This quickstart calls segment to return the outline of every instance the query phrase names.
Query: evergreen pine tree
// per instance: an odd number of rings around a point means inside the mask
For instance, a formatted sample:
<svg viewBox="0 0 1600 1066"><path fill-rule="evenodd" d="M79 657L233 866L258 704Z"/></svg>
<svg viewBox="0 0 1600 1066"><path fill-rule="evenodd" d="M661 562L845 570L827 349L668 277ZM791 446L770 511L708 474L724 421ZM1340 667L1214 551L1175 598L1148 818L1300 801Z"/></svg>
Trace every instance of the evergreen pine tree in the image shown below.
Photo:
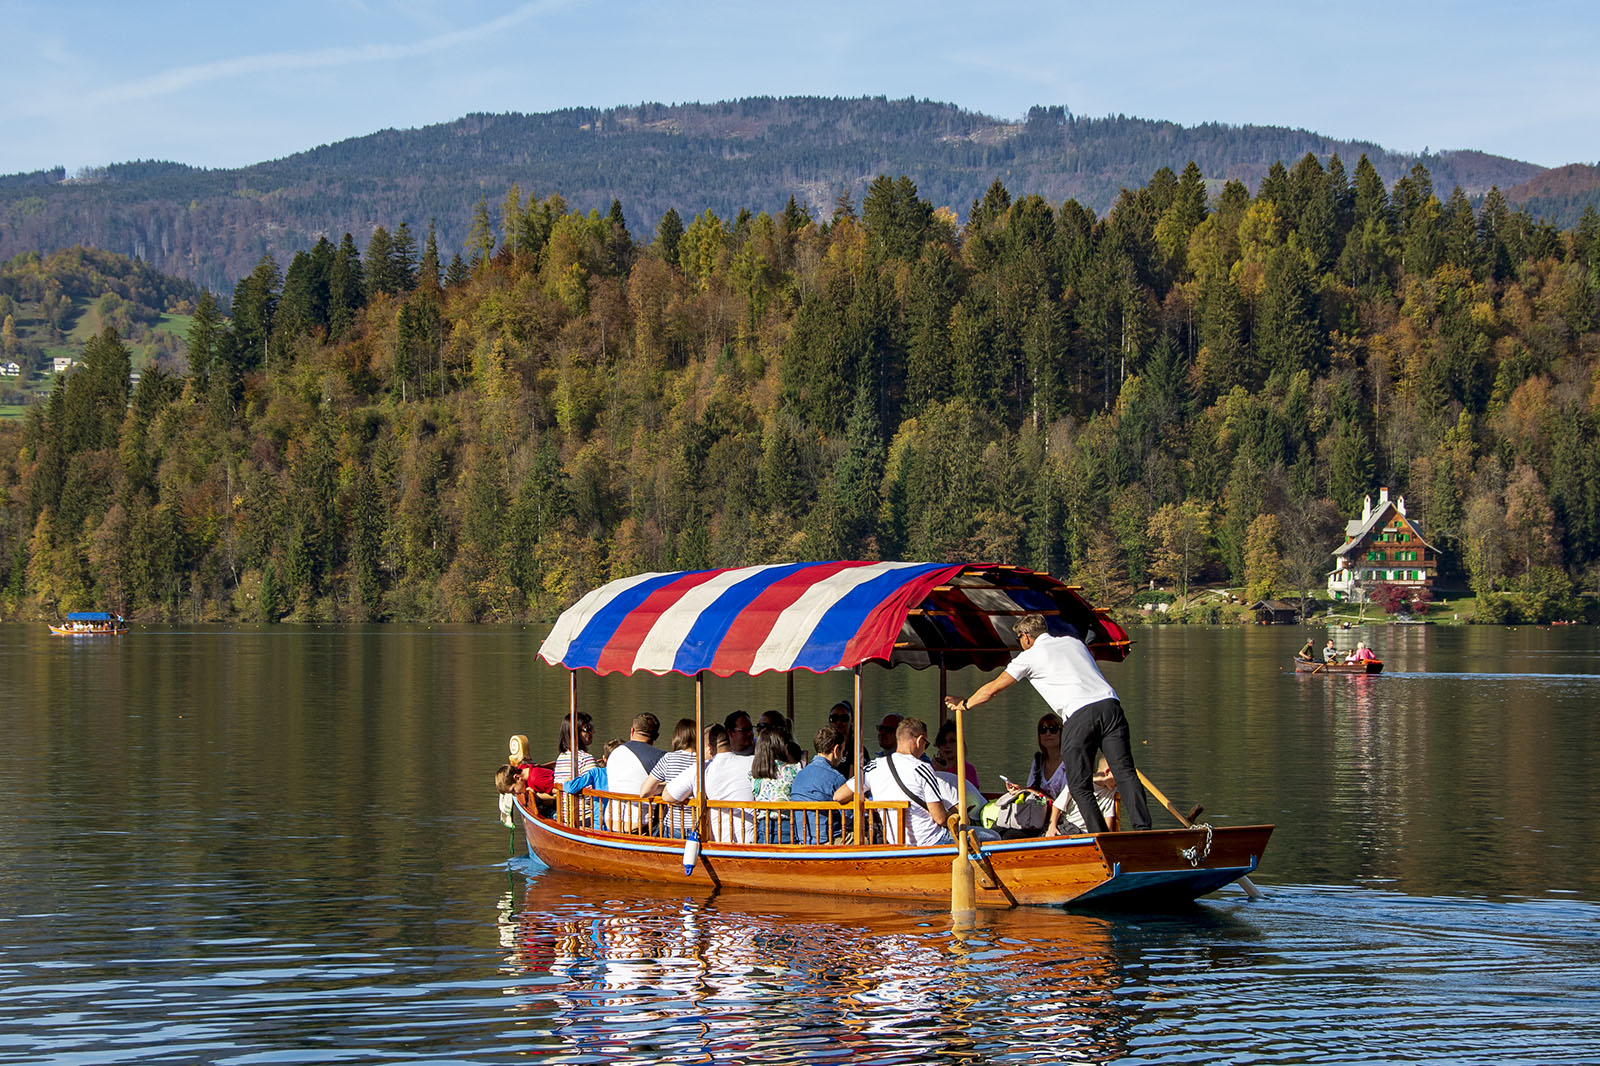
<svg viewBox="0 0 1600 1066"><path fill-rule="evenodd" d="M393 241L388 230L381 225L374 228L365 253L367 292L369 299L379 294L395 294L401 290L395 274L395 266L393 258Z"/></svg>
<svg viewBox="0 0 1600 1066"><path fill-rule="evenodd" d="M356 313L366 302L366 286L363 265L351 234L346 232L334 256L329 273L329 331L331 339L341 337L354 322Z"/></svg>
<svg viewBox="0 0 1600 1066"><path fill-rule="evenodd" d="M202 289L187 337L187 353L190 375L199 391L203 393L208 388L211 371L226 324L217 308L215 298L209 289Z"/></svg>
<svg viewBox="0 0 1600 1066"><path fill-rule="evenodd" d="M677 264L679 256L679 248L684 232L684 228L681 218L674 208L669 207L658 224L654 245L656 251L666 263Z"/></svg>
<svg viewBox="0 0 1600 1066"><path fill-rule="evenodd" d="M409 292L417 286L417 275L416 242L406 222L401 222L393 233L389 257L389 279L394 286L394 292L402 295Z"/></svg>
<svg viewBox="0 0 1600 1066"><path fill-rule="evenodd" d="M436 238L434 221L430 219L418 273L418 284L425 291L434 292L440 288L441 266Z"/></svg>

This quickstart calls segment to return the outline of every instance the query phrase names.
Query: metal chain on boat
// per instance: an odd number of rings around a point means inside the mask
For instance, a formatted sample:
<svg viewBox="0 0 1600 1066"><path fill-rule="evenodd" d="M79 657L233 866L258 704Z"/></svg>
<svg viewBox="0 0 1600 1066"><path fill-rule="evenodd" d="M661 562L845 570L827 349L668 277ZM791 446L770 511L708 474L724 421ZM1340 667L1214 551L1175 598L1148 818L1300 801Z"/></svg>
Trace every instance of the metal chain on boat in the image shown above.
<svg viewBox="0 0 1600 1066"><path fill-rule="evenodd" d="M1189 861L1192 867L1196 867L1210 855L1213 839L1213 827L1208 823L1197 823L1190 827L1194 829L1204 829L1206 834L1203 849L1197 846L1181 849L1180 855Z"/></svg>

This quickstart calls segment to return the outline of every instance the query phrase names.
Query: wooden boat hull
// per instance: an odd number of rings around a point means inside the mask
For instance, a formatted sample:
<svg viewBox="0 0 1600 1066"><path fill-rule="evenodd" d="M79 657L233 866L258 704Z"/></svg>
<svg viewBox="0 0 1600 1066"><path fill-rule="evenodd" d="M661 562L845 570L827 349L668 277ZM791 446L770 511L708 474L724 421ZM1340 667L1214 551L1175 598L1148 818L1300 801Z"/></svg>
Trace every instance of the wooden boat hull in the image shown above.
<svg viewBox="0 0 1600 1066"><path fill-rule="evenodd" d="M850 847L705 843L692 873L684 874L682 841L576 828L519 809L530 854L552 868L592 875L725 888L949 901L954 845L921 848L886 845ZM976 857L976 902L980 907L1001 908L1022 905L1163 906L1190 902L1255 870L1274 826L1211 828L1196 828L985 842Z"/></svg>
<svg viewBox="0 0 1600 1066"><path fill-rule="evenodd" d="M1319 663L1296 659L1294 665L1296 673L1309 674L1358 675L1379 675L1383 669L1383 662L1376 659L1353 663Z"/></svg>

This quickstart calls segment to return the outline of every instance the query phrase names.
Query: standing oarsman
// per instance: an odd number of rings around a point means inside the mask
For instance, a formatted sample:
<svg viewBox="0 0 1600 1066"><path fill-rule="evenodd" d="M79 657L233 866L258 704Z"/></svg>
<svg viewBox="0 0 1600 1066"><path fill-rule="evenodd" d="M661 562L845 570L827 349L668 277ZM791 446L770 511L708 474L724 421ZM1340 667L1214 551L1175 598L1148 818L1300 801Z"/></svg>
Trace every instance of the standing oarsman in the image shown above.
<svg viewBox="0 0 1600 1066"><path fill-rule="evenodd" d="M1129 727L1115 690L1106 682L1086 644L1075 636L1049 635L1043 615L1027 614L1018 621L1014 630L1023 649L1000 675L985 684L965 700L947 696L946 705L952 711L980 705L1017 681L1028 680L1063 721L1061 755L1071 793L1090 833L1104 832L1108 829L1093 792L1093 776L1096 752L1104 752L1135 830L1152 828L1145 795L1132 756Z"/></svg>

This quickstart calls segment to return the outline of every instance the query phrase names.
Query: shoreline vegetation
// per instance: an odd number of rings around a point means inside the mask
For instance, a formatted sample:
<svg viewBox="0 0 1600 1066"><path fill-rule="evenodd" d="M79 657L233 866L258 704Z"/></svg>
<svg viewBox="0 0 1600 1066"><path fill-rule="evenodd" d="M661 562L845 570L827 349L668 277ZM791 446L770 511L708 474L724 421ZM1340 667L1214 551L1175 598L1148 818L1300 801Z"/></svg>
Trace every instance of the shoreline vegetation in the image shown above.
<svg viewBox="0 0 1600 1066"><path fill-rule="evenodd" d="M1567 232L1513 210L1495 189L1475 208L1459 188L1442 194L1420 164L1388 188L1370 164L1312 157L1271 169L1258 190L1162 168L1104 215L994 185L961 216L925 201L909 178L878 177L861 201L730 217L672 211L637 235L615 201L608 213L570 211L558 194L478 201L466 248L449 254L413 219L302 250L284 267L266 255L225 301L173 287L152 302L138 286L96 306L107 322L48 393L0 424L0 617L17 621L96 607L140 621L525 621L546 619L601 582L629 573L827 558L986 559L1061 574L1132 622L1136 592L1157 580L1184 602L1198 586L1225 583L1254 598L1301 598L1321 589L1346 519L1378 485L1400 495L1442 557L1449 586L1469 590L1474 621L1514 624L1585 618L1600 588L1600 216L1592 208ZM80 299L41 256L0 266L0 315L9 352L26 346L27 327L67 332ZM186 345L154 344L132 385L133 355L116 321L185 322Z"/></svg>

